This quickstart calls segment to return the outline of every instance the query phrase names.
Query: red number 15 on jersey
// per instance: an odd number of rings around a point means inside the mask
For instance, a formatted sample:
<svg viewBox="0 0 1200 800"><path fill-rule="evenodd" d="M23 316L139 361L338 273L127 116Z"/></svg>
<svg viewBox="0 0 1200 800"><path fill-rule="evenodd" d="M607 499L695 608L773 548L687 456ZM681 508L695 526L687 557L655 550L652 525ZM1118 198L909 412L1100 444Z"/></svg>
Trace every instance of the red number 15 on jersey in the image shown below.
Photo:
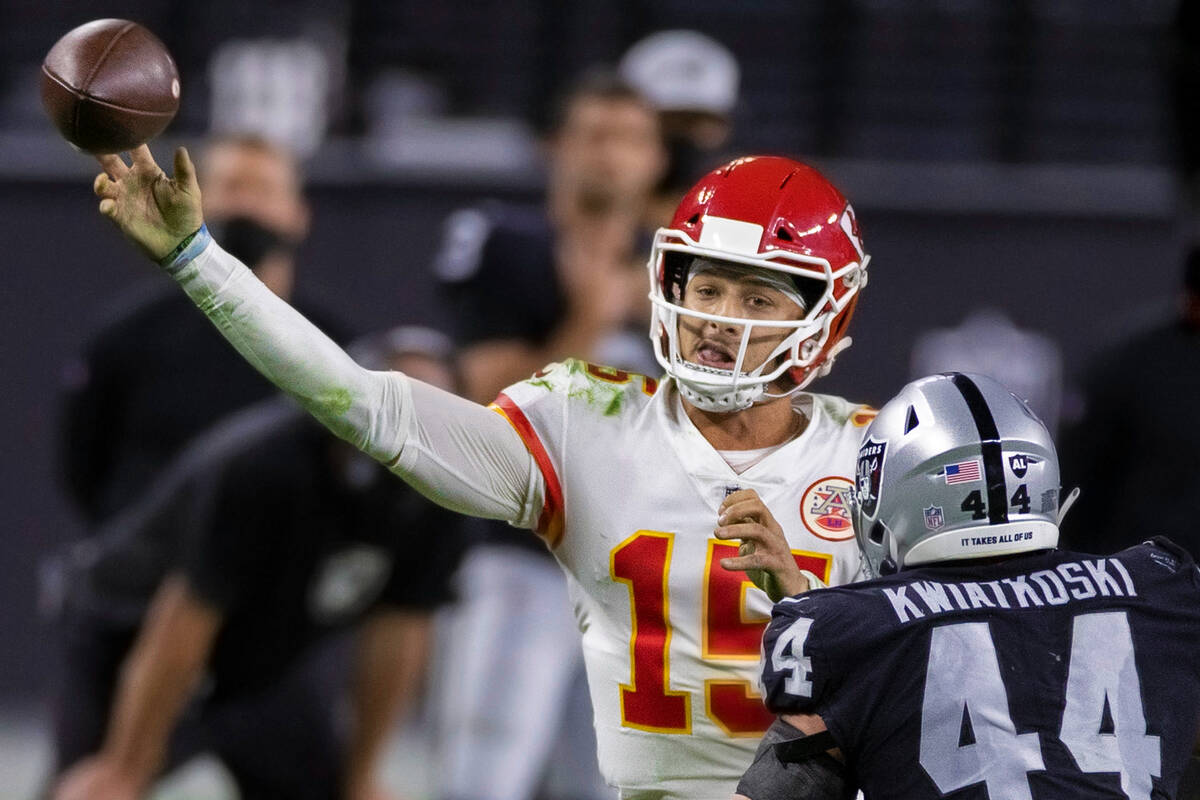
<svg viewBox="0 0 1200 800"><path fill-rule="evenodd" d="M610 571L613 579L628 585L632 613L631 680L620 687L623 726L662 733L691 733L691 694L686 691L671 691L669 658L671 637L668 576L675 534L642 530L627 538L610 552ZM767 619L747 619L744 594L752 584L743 573L727 571L718 564L722 558L737 556L738 545L710 539L704 579L702 657L711 660L756 660ZM731 736L761 736L773 720L748 680L705 680L705 709L711 720ZM833 556L793 550L797 565L828 581Z"/></svg>

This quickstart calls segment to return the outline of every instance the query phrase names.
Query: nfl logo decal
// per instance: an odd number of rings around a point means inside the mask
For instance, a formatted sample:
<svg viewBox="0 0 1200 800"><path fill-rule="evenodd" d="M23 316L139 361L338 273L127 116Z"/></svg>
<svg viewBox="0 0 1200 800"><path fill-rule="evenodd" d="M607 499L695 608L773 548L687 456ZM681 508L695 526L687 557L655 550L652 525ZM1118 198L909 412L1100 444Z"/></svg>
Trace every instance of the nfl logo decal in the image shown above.
<svg viewBox="0 0 1200 800"><path fill-rule="evenodd" d="M870 438L859 450L856 473L856 488L858 505L866 516L874 516L878 501L879 490L887 442L878 442Z"/></svg>
<svg viewBox="0 0 1200 800"><path fill-rule="evenodd" d="M936 506L931 506L928 508L924 509L924 522L927 529L933 531L940 529L944 524L943 508Z"/></svg>

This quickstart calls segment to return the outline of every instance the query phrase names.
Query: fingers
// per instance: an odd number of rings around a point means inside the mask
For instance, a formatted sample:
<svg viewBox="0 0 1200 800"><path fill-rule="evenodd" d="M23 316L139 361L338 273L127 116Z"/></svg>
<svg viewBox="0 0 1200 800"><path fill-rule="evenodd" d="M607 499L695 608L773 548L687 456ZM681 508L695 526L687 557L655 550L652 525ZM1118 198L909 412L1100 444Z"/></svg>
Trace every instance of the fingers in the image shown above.
<svg viewBox="0 0 1200 800"><path fill-rule="evenodd" d="M93 184L93 191L98 197L105 198L115 198L118 193L118 185L105 173L99 173L96 177Z"/></svg>
<svg viewBox="0 0 1200 800"><path fill-rule="evenodd" d="M725 558L720 560L720 565L725 569L729 571L744 571L754 569L764 569L767 565L761 561L761 557L756 554L751 555Z"/></svg>
<svg viewBox="0 0 1200 800"><path fill-rule="evenodd" d="M143 144L130 151L132 163L135 168L141 169L151 174L162 172L154 160L148 145Z"/></svg>
<svg viewBox="0 0 1200 800"><path fill-rule="evenodd" d="M756 498L733 503L722 508L719 517L719 521L727 521L749 519L764 522L770 518L770 514L760 500Z"/></svg>
<svg viewBox="0 0 1200 800"><path fill-rule="evenodd" d="M128 173L129 168L118 154L103 154L95 156L108 176L115 181L121 180Z"/></svg>
<svg viewBox="0 0 1200 800"><path fill-rule="evenodd" d="M93 185L94 193L101 198L99 209L101 214L111 219L115 217L117 205L116 200L118 192L117 184L105 173L101 173L96 176Z"/></svg>
<svg viewBox="0 0 1200 800"><path fill-rule="evenodd" d="M757 492L752 489L740 489L729 494L724 498L719 511L724 512L726 508L735 504L756 499L761 505L761 500Z"/></svg>
<svg viewBox="0 0 1200 800"><path fill-rule="evenodd" d="M756 522L742 522L730 525L722 526L714 530L714 536L720 540L737 539L763 545L767 545L775 541L768 530Z"/></svg>
<svg viewBox="0 0 1200 800"><path fill-rule="evenodd" d="M723 523L730 520L745 519L755 519L769 525L776 522L755 490L739 490L728 495L722 503L719 509L719 521Z"/></svg>
<svg viewBox="0 0 1200 800"><path fill-rule="evenodd" d="M174 181L190 193L198 189L198 185L195 168L185 147L180 146L176 151L174 157Z"/></svg>

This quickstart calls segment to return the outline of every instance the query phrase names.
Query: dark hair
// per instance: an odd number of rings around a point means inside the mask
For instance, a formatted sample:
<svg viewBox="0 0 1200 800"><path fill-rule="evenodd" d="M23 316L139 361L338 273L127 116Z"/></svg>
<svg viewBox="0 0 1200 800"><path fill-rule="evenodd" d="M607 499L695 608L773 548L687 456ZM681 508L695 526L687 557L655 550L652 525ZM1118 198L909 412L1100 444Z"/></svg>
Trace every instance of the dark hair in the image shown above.
<svg viewBox="0 0 1200 800"><path fill-rule="evenodd" d="M544 133L551 137L560 131L565 124L571 110L576 103L588 99L618 102L624 101L643 106L651 114L656 114L654 107L634 86L623 79L614 71L606 67L594 67L585 71L556 96L550 105L544 121Z"/></svg>

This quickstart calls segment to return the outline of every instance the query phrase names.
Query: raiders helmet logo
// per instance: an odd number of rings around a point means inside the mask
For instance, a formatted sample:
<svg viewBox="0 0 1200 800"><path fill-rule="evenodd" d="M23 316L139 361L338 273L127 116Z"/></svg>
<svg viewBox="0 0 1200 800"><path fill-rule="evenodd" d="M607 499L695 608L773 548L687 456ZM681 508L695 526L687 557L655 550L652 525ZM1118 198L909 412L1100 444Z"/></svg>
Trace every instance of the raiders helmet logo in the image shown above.
<svg viewBox="0 0 1200 800"><path fill-rule="evenodd" d="M862 513L872 518L875 514L879 497L879 491L886 448L886 442L878 442L871 438L859 450L856 473L856 501Z"/></svg>

